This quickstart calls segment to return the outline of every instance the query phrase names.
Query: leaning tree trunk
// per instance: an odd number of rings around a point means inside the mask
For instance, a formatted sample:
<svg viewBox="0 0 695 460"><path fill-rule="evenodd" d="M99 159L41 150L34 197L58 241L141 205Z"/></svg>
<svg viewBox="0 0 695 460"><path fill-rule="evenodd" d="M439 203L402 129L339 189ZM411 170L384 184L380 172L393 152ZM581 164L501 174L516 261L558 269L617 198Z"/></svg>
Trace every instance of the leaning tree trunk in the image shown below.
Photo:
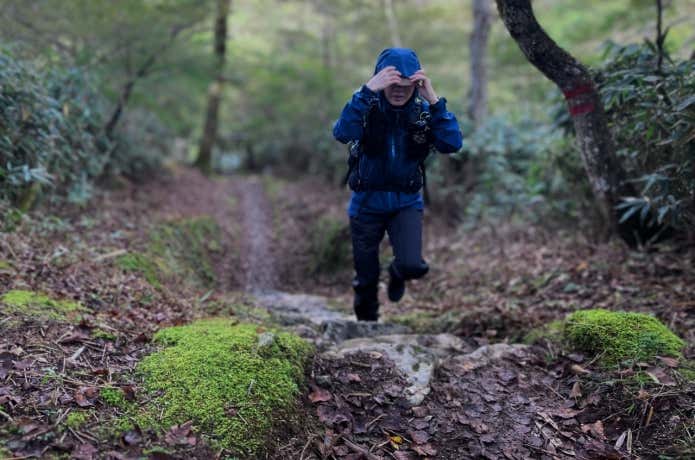
<svg viewBox="0 0 695 460"><path fill-rule="evenodd" d="M530 62L561 89L567 102L574 127L584 166L603 218L603 226L607 234L616 231L632 247L638 242L634 232L642 233L638 222L633 220L619 224L620 213L615 209L622 196L635 196L635 191L631 184L626 181L626 174L615 154L615 147L609 130L603 105L595 84L586 68L553 41L539 25L534 15L530 0L495 0L500 14L506 27Z"/></svg>
<svg viewBox="0 0 695 460"><path fill-rule="evenodd" d="M215 73L215 80L210 84L208 92L208 103L205 118L203 134L199 147L199 151L195 164L204 174L210 174L212 170L212 150L217 138L219 112L219 108L221 101L224 82L224 73L226 61L227 21L230 9L231 0L217 0L217 12L215 23L214 52L216 60Z"/></svg>

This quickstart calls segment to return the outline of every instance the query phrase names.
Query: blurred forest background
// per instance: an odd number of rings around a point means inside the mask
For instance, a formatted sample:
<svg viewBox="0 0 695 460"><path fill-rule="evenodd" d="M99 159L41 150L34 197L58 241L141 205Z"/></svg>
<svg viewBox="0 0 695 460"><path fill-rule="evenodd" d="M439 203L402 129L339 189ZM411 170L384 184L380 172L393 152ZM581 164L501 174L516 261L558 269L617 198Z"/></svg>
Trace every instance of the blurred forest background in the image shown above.
<svg viewBox="0 0 695 460"><path fill-rule="evenodd" d="M120 177L148 181L168 161L195 162L203 134L209 94L220 94L218 131L212 142L212 167L222 174L244 169L286 175L311 174L337 185L345 171L346 149L332 139L331 127L346 100L372 74L375 57L383 48L398 44L416 49L439 94L448 98L450 109L458 115L465 138L463 150L452 158L433 157L428 168L433 209L443 210L452 222L474 225L482 219L517 219L591 226L597 208L574 141L570 118L560 91L528 62L499 19L494 3L489 1L490 31L483 57L488 101L475 121L468 115L472 81L470 43L474 22L473 1L437 0L232 1L228 12L220 9L228 2L208 0L0 0L0 197L7 226L13 214L39 203L86 203L96 186ZM624 205L624 213L650 215L684 230L695 214L695 60L695 0L562 0L537 0L532 3L539 22L558 44L591 69L606 107L620 162L640 193ZM215 22L221 11L228 17L225 61L220 62L213 51ZM657 3L662 3L663 65L658 69Z"/></svg>

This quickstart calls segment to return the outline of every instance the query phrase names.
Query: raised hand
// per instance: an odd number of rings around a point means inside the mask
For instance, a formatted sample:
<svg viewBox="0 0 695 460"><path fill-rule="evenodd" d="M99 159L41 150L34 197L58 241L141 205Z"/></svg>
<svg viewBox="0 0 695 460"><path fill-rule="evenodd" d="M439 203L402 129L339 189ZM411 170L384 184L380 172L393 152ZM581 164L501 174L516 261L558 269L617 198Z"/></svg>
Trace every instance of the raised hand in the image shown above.
<svg viewBox="0 0 695 460"><path fill-rule="evenodd" d="M372 77L366 84L367 88L368 88L372 91L376 92L380 91L393 84L401 82L401 73L393 66L388 66L383 69Z"/></svg>
<svg viewBox="0 0 695 460"><path fill-rule="evenodd" d="M418 86L420 96L426 100L429 104L435 104L439 99L434 90L430 79L424 72L421 68L416 73L409 77L410 81L411 81Z"/></svg>

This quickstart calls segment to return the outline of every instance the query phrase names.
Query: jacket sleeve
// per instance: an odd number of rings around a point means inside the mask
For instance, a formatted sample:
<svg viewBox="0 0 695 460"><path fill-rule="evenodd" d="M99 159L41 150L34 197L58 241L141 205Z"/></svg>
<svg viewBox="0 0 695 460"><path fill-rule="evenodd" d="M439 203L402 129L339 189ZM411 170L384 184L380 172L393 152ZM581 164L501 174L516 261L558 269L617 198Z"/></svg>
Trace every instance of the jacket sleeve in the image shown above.
<svg viewBox="0 0 695 460"><path fill-rule="evenodd" d="M431 116L430 125L432 131L434 147L441 153L454 153L461 149L462 145L462 135L455 115L446 109L446 99L442 97L434 104L429 107Z"/></svg>
<svg viewBox="0 0 695 460"><path fill-rule="evenodd" d="M340 117L335 123L333 127L333 134L335 139L343 143L361 139L363 132L363 119L369 108L378 98L377 93L372 91L363 84L362 88L354 93L352 98L345 106Z"/></svg>

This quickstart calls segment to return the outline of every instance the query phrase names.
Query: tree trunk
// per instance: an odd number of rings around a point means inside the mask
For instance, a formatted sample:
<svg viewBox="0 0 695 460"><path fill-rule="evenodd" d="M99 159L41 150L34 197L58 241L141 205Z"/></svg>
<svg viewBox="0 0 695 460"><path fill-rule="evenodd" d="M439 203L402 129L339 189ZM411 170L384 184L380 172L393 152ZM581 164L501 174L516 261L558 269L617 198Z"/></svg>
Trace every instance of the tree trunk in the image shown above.
<svg viewBox="0 0 695 460"><path fill-rule="evenodd" d="M384 4L384 9L390 34L391 36L392 46L397 47L402 47L402 42L400 36L397 20L394 9L392 0L383 0Z"/></svg>
<svg viewBox="0 0 695 460"><path fill-rule="evenodd" d="M216 60L215 73L215 80L210 84L208 92L208 103L205 117L203 135L199 146L199 150L195 165L206 175L211 173L212 169L212 150L217 138L219 111L222 95L224 83L224 72L226 61L227 21L231 5L231 0L217 0L217 13L215 21L215 25L214 52Z"/></svg>
<svg viewBox="0 0 695 460"><path fill-rule="evenodd" d="M137 81L147 76L159 57L167 51L174 43L179 34L194 24L193 22L188 24L182 24L173 26L167 41L149 55L131 77L126 81L121 90L117 104L112 114L104 128L104 132L109 139L113 139L113 134L132 93L134 87Z"/></svg>
<svg viewBox="0 0 695 460"><path fill-rule="evenodd" d="M471 65L470 67L471 75L471 81L470 96L468 110L468 116L474 123L476 127L480 125L487 113L487 82L485 60L486 52L491 20L491 12L489 0L474 0L473 5L474 27L471 35L469 44Z"/></svg>
<svg viewBox="0 0 695 460"><path fill-rule="evenodd" d="M622 196L635 196L635 191L631 184L626 182L626 175L615 154L615 147L609 130L603 105L595 85L587 69L553 41L539 25L534 15L530 0L495 0L500 14L507 29L529 61L548 78L556 84L563 92L572 118L584 166L603 218L602 226L607 236L616 230L630 246L635 246L640 238L633 233L636 229L640 233L640 225L633 220L619 224L620 213L615 209Z"/></svg>

